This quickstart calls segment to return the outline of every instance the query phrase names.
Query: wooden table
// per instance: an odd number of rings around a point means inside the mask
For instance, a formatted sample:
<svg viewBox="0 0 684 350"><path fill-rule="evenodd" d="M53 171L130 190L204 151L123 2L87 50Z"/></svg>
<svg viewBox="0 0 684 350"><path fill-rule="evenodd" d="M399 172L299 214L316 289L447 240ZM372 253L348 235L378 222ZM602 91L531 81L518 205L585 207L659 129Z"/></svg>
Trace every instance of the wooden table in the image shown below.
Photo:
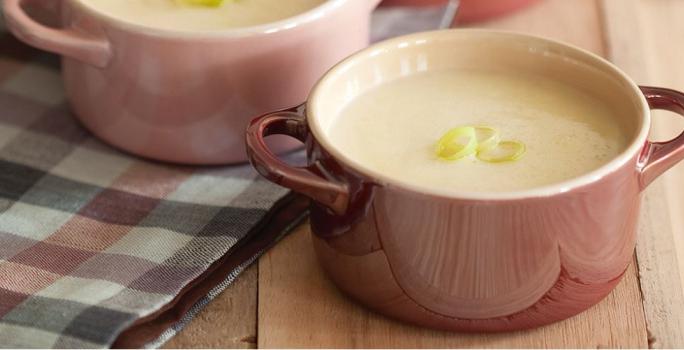
<svg viewBox="0 0 684 350"><path fill-rule="evenodd" d="M684 166L678 166L651 186L645 196L635 260L617 289L600 304L569 320L531 331L502 334L460 334L440 332L408 326L369 312L342 296L326 278L314 258L308 227L304 225L265 255L230 288L205 309L183 332L166 344L167 347L391 347L684 347L684 277L684 221ZM535 6L509 17L477 25L482 27L520 31L563 40L605 56L623 69L639 83L684 90L684 0L547 0ZM654 139L670 138L684 129L684 119L656 112L654 124Z"/></svg>

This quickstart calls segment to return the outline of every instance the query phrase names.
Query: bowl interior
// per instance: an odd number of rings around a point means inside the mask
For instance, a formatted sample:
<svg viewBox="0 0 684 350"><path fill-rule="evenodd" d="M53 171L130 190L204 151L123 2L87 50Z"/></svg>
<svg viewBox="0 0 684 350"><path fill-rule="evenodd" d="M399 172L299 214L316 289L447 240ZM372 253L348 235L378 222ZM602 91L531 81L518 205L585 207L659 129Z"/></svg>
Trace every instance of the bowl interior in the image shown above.
<svg viewBox="0 0 684 350"><path fill-rule="evenodd" d="M162 25L150 25L134 20L140 16L130 17L127 12L115 14L116 11L106 11L84 0L68 0L69 4L96 17L101 21L126 31L132 31L140 34L164 37L196 37L201 38L212 37L225 38L265 35L296 28L328 16L351 0L323 0L313 7L292 13L279 19L245 25L228 25L224 28L187 29L180 26L173 26L173 22Z"/></svg>
<svg viewBox="0 0 684 350"><path fill-rule="evenodd" d="M512 33L477 30L453 30L421 33L390 40L371 47L347 59L331 70L319 83L312 94L308 103L309 123L313 133L321 144L338 158L365 172L370 171L349 158L328 140L335 121L350 101L367 91L390 81L426 71L445 71L455 69L475 69L479 70L527 72L548 77L563 83L572 85L608 103L619 117L616 121L629 142L628 148L610 163L623 163L637 153L645 138L645 126L649 119L645 100L638 88L628 77L611 64L597 56L577 48L547 39Z"/></svg>

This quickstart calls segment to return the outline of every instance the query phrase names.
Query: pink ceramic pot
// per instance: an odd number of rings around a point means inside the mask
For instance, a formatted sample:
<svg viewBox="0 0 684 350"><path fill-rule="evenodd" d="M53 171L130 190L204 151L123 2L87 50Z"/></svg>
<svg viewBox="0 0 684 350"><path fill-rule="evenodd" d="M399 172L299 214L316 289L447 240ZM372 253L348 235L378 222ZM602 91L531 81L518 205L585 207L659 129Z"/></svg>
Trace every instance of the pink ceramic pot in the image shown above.
<svg viewBox="0 0 684 350"><path fill-rule="evenodd" d="M468 23L488 20L500 16L519 10L539 1L541 0L462 0L462 6L457 16L457 23Z"/></svg>
<svg viewBox="0 0 684 350"><path fill-rule="evenodd" d="M512 12L524 8L540 0L460 0L460 6L457 17L458 23L466 23L486 20ZM382 5L395 6L393 5L404 6L425 6L442 5L446 4L449 0L384 0Z"/></svg>
<svg viewBox="0 0 684 350"><path fill-rule="evenodd" d="M315 9L296 17L266 25L225 31L201 33L152 29L125 22L94 11L77 0L59 0L64 30L45 27L28 16L23 7L29 0L4 0L3 6L8 26L17 37L34 46L63 56L63 73L68 97L76 114L86 127L109 143L134 154L165 161L202 164L234 163L246 160L243 139L244 129L253 116L297 103L305 99L314 83L327 70L343 58L367 45L369 40L369 15L380 0L331 0ZM277 153L297 147L295 143L283 138L271 143Z"/></svg>
<svg viewBox="0 0 684 350"><path fill-rule="evenodd" d="M684 157L684 134L669 142L655 143L647 140L650 123L649 107L684 113L684 94L667 89L639 87L617 68L596 55L568 45L526 35L474 30L453 30L417 34L384 42L363 51L342 62L320 81L305 106L266 115L253 121L247 135L248 152L256 169L268 179L310 197L315 249L324 268L341 290L364 304L386 315L421 325L456 331L506 331L539 326L573 316L603 299L620 280L631 261L634 249L641 191L658 176ZM630 141L625 151L597 170L559 184L524 191L496 193L469 193L446 189L439 191L409 183L400 183L359 163L330 143L329 133L333 121L347 102L367 90L392 79L429 70L437 71L454 68L500 69L541 74L582 88L585 92L610 103L621 118L618 124ZM263 137L275 134L288 134L306 143L310 167L296 169L280 161L264 144Z"/></svg>

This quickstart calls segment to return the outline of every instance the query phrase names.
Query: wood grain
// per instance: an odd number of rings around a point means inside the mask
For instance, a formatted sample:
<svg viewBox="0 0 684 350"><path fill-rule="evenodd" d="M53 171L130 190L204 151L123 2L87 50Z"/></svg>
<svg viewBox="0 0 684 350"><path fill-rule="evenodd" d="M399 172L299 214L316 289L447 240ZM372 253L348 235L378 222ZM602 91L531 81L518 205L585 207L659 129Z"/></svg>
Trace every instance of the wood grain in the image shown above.
<svg viewBox="0 0 684 350"><path fill-rule="evenodd" d="M657 348L684 347L684 295L683 291L684 255L684 172L684 166L680 165L672 169L646 191L642 214L637 252L640 279L648 328L650 332L650 345ZM684 90L684 66L680 63L684 53L684 48L674 43L672 39L684 37L684 25L679 18L684 12L684 2L673 0L650 1L646 0L603 0L602 6L609 57L639 83L667 87ZM659 140L671 139L684 129L684 118L663 112L655 112L653 123L652 138Z"/></svg>
<svg viewBox="0 0 684 350"><path fill-rule="evenodd" d="M315 259L308 228L302 227L260 260L259 317L259 330L258 343L260 348L320 348L436 348L475 347L495 348L506 347L514 348L525 347L540 348L579 347L586 348L609 347L646 347L646 335L634 268L630 268L624 280L608 298L593 308L571 319L545 327L529 331L499 334L463 334L434 331L397 322L366 310L341 294L325 276Z"/></svg>
<svg viewBox="0 0 684 350"><path fill-rule="evenodd" d="M257 291L258 269L256 264L243 272L237 280L198 314L186 328L164 345L164 348L256 348L257 308Z"/></svg>

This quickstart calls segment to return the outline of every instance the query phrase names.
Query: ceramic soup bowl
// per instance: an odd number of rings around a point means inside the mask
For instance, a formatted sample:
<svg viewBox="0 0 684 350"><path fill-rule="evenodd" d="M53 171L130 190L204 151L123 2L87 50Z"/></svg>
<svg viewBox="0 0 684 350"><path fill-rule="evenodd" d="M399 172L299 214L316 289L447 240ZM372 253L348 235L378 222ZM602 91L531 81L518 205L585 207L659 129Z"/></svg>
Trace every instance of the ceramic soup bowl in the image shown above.
<svg viewBox="0 0 684 350"><path fill-rule="evenodd" d="M378 312L419 325L455 331L506 331L535 327L573 316L600 301L617 285L633 258L641 192L657 177L684 157L684 135L663 143L649 141L650 109L664 109L684 114L684 94L672 90L638 86L619 69L598 56L562 43L519 34L472 30L453 30L416 34L380 43L355 55L336 66L317 84L306 105L265 115L253 121L247 133L248 152L256 169L270 180L312 198L310 219L316 253L326 272L342 291ZM440 70L459 67L529 71L574 84L614 107L629 143L622 153L592 172L558 184L517 192L467 193L434 190L399 183L381 173L376 173L330 144L328 132L331 124L348 101L383 82L429 70ZM297 168L280 161L267 147L263 137L276 134L290 135L307 144L309 167Z"/></svg>
<svg viewBox="0 0 684 350"><path fill-rule="evenodd" d="M259 26L200 33L149 28L129 23L95 11L76 0L41 2L60 12L62 28L57 29L41 24L27 13L26 6L36 1L24 0L3 0L7 25L18 38L34 46L63 56L63 75L68 97L75 113L85 126L108 143L137 155L165 161L200 164L216 164L246 161L243 138L245 127L254 116L298 103L305 99L314 83L332 66L348 55L368 45L370 14L381 0L330 0L312 10L290 19ZM287 137L272 142L273 149L278 153L298 146Z"/></svg>

